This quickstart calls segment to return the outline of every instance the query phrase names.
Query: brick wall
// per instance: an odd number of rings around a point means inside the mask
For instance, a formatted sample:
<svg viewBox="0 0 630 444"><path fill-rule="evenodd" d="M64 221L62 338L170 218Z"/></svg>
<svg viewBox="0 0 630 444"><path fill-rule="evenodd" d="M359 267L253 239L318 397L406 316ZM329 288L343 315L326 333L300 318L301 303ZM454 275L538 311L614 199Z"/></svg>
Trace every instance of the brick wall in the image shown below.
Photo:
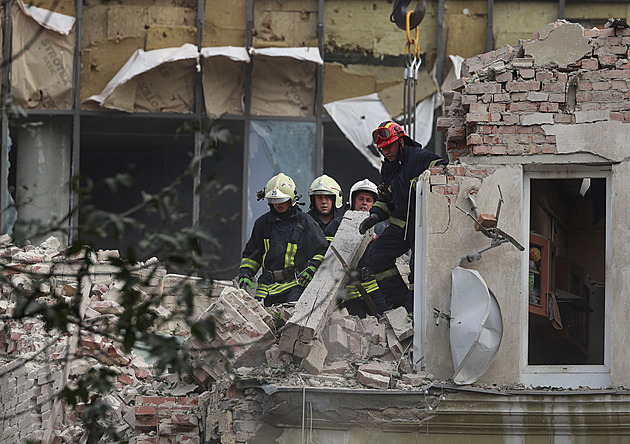
<svg viewBox="0 0 630 444"><path fill-rule="evenodd" d="M451 160L456 161L463 156L505 156L545 154L557 153L555 136L545 134L544 125L576 124L576 118L590 112L597 113L599 119L630 121L630 92L627 85L630 75L630 29L593 29L582 31L592 48L589 53L564 67L549 63L539 66L527 53L528 46L541 38L536 33L533 40L522 41L515 47L508 46L466 60L462 68L462 77L451 84L452 91L445 91L445 116L438 120L438 130L446 132L446 148ZM568 24L560 21L554 24L555 28Z"/></svg>

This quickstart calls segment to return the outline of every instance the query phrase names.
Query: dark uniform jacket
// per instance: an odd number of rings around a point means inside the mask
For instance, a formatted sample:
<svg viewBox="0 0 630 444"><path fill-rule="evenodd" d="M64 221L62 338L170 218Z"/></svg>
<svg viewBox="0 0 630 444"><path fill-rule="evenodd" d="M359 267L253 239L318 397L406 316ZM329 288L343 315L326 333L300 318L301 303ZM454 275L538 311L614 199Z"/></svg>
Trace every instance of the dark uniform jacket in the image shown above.
<svg viewBox="0 0 630 444"><path fill-rule="evenodd" d="M381 186L379 186L379 198L370 211L371 214L376 214L380 221L388 219L390 223L403 227L410 221L414 220L415 210L415 181L426 169L438 165L445 165L449 163L437 155L423 148L416 142L406 137L403 151L393 163L384 159L381 169Z"/></svg>
<svg viewBox="0 0 630 444"><path fill-rule="evenodd" d="M273 209L261 216L255 221L251 236L243 251L240 269L240 276L247 276L252 278L262 266L263 271L258 280L256 296L264 298L268 295L278 295L298 285L296 277L302 270L310 265L318 268L328 247L328 244L321 230L312 218L308 217L299 207L293 206L288 217L280 218L277 212Z"/></svg>
<svg viewBox="0 0 630 444"><path fill-rule="evenodd" d="M315 209L311 208L307 213L319 226L323 232L329 244L333 239L341 223L344 213L344 212L339 209L335 208L334 211L333 219L327 224L321 221L318 216L319 212Z"/></svg>

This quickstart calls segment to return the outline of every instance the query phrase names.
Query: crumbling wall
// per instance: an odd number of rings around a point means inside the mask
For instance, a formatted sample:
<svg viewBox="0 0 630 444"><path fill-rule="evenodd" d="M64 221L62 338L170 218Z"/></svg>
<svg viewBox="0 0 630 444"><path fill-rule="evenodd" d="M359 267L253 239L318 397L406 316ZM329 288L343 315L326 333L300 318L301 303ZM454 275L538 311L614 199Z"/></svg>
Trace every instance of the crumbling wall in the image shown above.
<svg viewBox="0 0 630 444"><path fill-rule="evenodd" d="M69 301L73 301L77 298L76 277L82 261L74 261L60 253L58 240L51 237L39 246L32 245L22 248L12 245L9 236L3 235L0 239L0 259L5 267L4 273L12 283L3 285L0 297L0 350L2 357L0 364L0 439L4 442L18 442L28 439L41 439L49 424L54 398L61 387L84 374L91 368L101 365L117 371L117 390L106 396L105 401L124 425L120 430L139 442L152 442L156 433L166 439L187 438L189 443L198 442L200 426L196 395L188 396L198 387L187 380L168 374L158 377L144 357L133 352L129 354L123 353L119 344L108 337L84 330L79 339L77 355L69 360L68 381L63 380L63 370L67 361L71 334L45 330L43 322L39 319L27 318L21 320L11 319L16 302L13 293L13 287L29 288L39 275L46 276L51 272L55 275L42 290L53 289ZM94 258L96 265L90 269L91 285L84 318L90 324L120 312L118 301L119 292L113 277L114 268L108 262L108 257L119 255L116 251L98 251ZM161 267L143 290L148 294L167 294L164 305L158 308L158 315L164 319L180 309L177 299L180 284L189 278L169 274ZM76 411L68 409L65 416L54 417L56 425L53 433L57 442L75 442L83 434L77 415L83 410L80 404ZM194 310L199 314L206 310L211 301L207 296L210 288L197 285L198 289ZM165 322L159 333L182 335L189 333L183 324L175 322ZM137 272L138 276L148 278L154 260L141 264ZM217 281L213 292L219 291L226 285Z"/></svg>
<svg viewBox="0 0 630 444"><path fill-rule="evenodd" d="M576 163L593 166L604 163L612 169L612 193L610 205L611 226L605 237L615 240L610 245L611 262L606 271L608 300L615 309L611 311L610 327L620 323L625 304L619 306L618 295L627 293L629 284L621 278L620 268L625 261L626 232L619 225L627 215L625 197L614 191L626 188L629 179L626 164L630 117L629 60L630 30L622 28L583 29L580 25L559 21L542 28L532 39L467 59L462 68L462 78L452 83L452 91L445 93L446 116L438 120L438 129L445 131L449 158L462 168L451 183L460 187L458 203L475 187L478 199L484 194L491 194L486 185L499 183L504 194L511 189L512 211L521 212L522 173L524 167L535 164L568 165ZM512 293L503 300L499 291L495 292L504 311L505 343L509 344L510 353L500 350L495 361L481 381L515 381L521 377L519 367L515 363L519 353L518 328L512 328L527 315L513 309L521 302L520 289L527 287L520 280L508 278L513 285L504 289ZM506 280L519 266L521 260L504 247L500 257L506 262L494 261L498 248L474 267L483 271L491 288L503 287ZM611 335L611 378L614 384L627 384L628 375L621 365L628 357L628 351ZM523 245L528 243L520 228L518 217L499 224ZM439 377L448 372L446 363L435 360L436 367L427 367ZM486 172L477 184L470 183L476 172ZM450 219L450 226L471 223L462 219ZM503 179L495 181L498 172L511 169ZM484 204L492 212L494 196ZM513 213L503 207L502 219Z"/></svg>

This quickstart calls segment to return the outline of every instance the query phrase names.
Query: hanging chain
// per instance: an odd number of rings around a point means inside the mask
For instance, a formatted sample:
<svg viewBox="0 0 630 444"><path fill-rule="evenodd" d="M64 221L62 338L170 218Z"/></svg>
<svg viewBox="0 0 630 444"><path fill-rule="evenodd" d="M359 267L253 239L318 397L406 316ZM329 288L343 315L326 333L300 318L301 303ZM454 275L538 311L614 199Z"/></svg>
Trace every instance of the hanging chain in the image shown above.
<svg viewBox="0 0 630 444"><path fill-rule="evenodd" d="M406 30L407 40L404 57L405 63L405 67L403 79L403 125L405 130L410 137L415 140L416 120L416 93L418 77L418 72L421 65L419 38L419 30L417 26L415 29L415 38L411 38L410 18L413 11L408 11L406 17Z"/></svg>

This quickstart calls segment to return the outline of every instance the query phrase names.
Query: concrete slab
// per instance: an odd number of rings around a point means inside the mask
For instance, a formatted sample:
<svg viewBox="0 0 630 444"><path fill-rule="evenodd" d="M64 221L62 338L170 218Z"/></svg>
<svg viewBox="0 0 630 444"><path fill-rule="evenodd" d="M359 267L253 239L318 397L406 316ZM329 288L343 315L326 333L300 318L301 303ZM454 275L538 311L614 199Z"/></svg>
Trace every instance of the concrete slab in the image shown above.
<svg viewBox="0 0 630 444"><path fill-rule="evenodd" d="M525 50L525 54L534 58L536 66L543 66L552 64L556 64L560 67L566 67L570 64L574 63L586 55L592 53L593 49L588 38L584 37L582 25L576 24L564 24L548 32L548 36L532 42Z"/></svg>

